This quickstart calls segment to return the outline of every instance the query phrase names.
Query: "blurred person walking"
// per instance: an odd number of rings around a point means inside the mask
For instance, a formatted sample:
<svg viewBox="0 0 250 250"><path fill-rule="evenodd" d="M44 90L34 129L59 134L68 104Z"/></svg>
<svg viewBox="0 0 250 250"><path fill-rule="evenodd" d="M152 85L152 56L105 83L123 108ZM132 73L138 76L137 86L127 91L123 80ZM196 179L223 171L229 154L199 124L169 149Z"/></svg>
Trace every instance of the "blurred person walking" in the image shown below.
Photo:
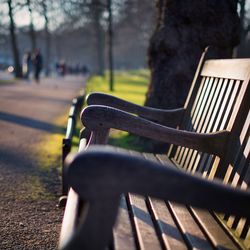
<svg viewBox="0 0 250 250"><path fill-rule="evenodd" d="M40 73L42 69L43 65L43 59L41 54L40 49L36 49L33 56L34 72L34 77L37 83L39 83L40 79Z"/></svg>
<svg viewBox="0 0 250 250"><path fill-rule="evenodd" d="M28 51L24 54L23 59L23 71L24 77L28 82L29 80L29 76L32 70L32 58L31 53L32 52Z"/></svg>

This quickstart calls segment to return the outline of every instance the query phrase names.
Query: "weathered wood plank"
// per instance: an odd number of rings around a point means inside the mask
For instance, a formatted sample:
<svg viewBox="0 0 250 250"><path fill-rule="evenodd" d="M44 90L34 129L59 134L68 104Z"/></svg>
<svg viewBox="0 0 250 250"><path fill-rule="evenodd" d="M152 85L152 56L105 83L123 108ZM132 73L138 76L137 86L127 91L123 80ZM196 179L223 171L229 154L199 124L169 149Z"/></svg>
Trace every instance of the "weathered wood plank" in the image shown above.
<svg viewBox="0 0 250 250"><path fill-rule="evenodd" d="M129 249L134 250L136 249L136 245L135 241L134 234L131 223L128 209L125 196L123 195L122 195L118 214L116 224L114 227L113 231L114 245L114 249L119 250L125 250Z"/></svg>
<svg viewBox="0 0 250 250"><path fill-rule="evenodd" d="M204 94L202 93L205 93L205 90L209 81L209 78L206 78L204 77L201 82L201 85L198 91L197 95L190 113L191 117L186 123L181 125L182 130L183 129L187 129L187 123L189 127L190 125L191 127L193 120L193 114L195 111L197 106L202 100ZM179 162L182 156L185 149L184 147L178 146L174 157L177 162Z"/></svg>
<svg viewBox="0 0 250 250"><path fill-rule="evenodd" d="M157 232L154 226L154 223L150 214L144 197L138 196L139 195L128 194L128 201L131 208L131 211L133 215L134 223L136 230L138 245L140 249L161 249L162 245L159 238L158 237ZM141 154L137 152L129 150L129 154L132 155L137 156L141 156Z"/></svg>
<svg viewBox="0 0 250 250"><path fill-rule="evenodd" d="M247 77L249 76L250 68L249 63L250 59L229 59L227 60L210 60L206 61L201 72L202 77L203 76L209 76L213 77L226 78L238 80L243 80Z"/></svg>
<svg viewBox="0 0 250 250"><path fill-rule="evenodd" d="M154 224L150 215L147 208L144 198L136 195L130 194L128 194L128 199L130 204L136 230L136 232L138 243L140 249L161 249L161 245L154 227Z"/></svg>
<svg viewBox="0 0 250 250"><path fill-rule="evenodd" d="M170 203L170 208L171 208L177 222L183 234L184 239L185 239L188 246L193 249L213 249L212 245L210 243L199 227L196 223L186 207L183 206L178 204L172 203Z"/></svg>
<svg viewBox="0 0 250 250"><path fill-rule="evenodd" d="M148 198L147 200L152 216L154 219L155 223L157 226L159 236L161 239L166 249L187 249L187 247L185 243L182 235L168 208L169 207L165 202L155 199ZM147 153L144 153L143 156L147 159L158 162L162 160L165 160L169 165L174 167L173 163L165 156L167 155L155 155Z"/></svg>
<svg viewBox="0 0 250 250"><path fill-rule="evenodd" d="M202 228L202 229L205 233L216 249L223 249L234 250L239 249L239 246L235 244L230 237L222 228L210 213L207 211L202 210L194 208L190 208L197 221Z"/></svg>

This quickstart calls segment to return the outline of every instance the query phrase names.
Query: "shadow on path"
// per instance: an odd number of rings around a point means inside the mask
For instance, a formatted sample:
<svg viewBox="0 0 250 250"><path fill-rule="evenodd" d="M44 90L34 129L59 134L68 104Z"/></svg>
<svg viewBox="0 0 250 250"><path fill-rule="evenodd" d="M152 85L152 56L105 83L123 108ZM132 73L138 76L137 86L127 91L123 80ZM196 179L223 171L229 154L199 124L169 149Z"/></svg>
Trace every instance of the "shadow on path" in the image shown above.
<svg viewBox="0 0 250 250"><path fill-rule="evenodd" d="M39 164L38 159L37 161L36 156L32 157L28 154L23 153L15 151L11 151L8 149L0 149L0 170L4 175L5 180L9 181L8 185L0 185L0 192L5 192L9 193L13 195L25 195L22 193L16 192L16 189L15 185L17 186L22 189L22 184L28 188L24 194L30 195L33 191L34 193L36 187L33 187L34 182L33 184L32 180L36 180L37 185L43 190L47 193L57 197L60 186L59 174L57 166L52 160L50 168L43 169L43 166ZM13 176L23 176L22 178L15 181L15 184L13 183ZM27 179L28 176L32 179ZM10 199L11 197L6 196ZM22 181L25 180L25 183Z"/></svg>
<svg viewBox="0 0 250 250"><path fill-rule="evenodd" d="M37 129L52 133L64 134L64 127L59 126L45 122L30 118L13 114L8 113L4 112L0 112L0 120L1 120L17 124L35 129Z"/></svg>

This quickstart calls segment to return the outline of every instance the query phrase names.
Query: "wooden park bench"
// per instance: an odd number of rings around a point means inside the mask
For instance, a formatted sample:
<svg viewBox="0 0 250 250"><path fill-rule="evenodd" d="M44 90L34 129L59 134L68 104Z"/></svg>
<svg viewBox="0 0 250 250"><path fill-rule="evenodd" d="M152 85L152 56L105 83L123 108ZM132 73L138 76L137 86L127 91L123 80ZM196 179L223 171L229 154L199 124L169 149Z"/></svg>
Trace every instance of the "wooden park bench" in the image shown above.
<svg viewBox="0 0 250 250"><path fill-rule="evenodd" d="M249 129L250 114L249 110L250 98L250 59L229 59L225 60L209 60L199 64L184 108L170 111L138 106L104 94L91 94L87 102L91 105L83 110L81 118L84 125L91 133L88 146L80 145L79 153L68 157L68 180L71 187L68 196L59 244L59 249L225 249L250 249L250 193L248 189L250 178L249 156L250 148ZM169 151L164 155L140 153L108 146L94 146L90 144L105 144L110 127L171 144Z"/></svg>

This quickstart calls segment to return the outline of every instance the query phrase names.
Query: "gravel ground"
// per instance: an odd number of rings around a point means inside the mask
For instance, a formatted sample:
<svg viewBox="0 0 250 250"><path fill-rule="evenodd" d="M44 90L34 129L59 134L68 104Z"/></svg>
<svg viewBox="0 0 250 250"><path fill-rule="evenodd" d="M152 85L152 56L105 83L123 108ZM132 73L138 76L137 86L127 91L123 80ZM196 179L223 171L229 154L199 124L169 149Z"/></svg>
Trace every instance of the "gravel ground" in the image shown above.
<svg viewBox="0 0 250 250"><path fill-rule="evenodd" d="M22 82L15 84L0 86L0 200L0 249L56 249L58 241L63 212L63 210L56 207L60 193L60 179L58 171L60 164L60 154L44 155L42 146L44 138L52 138L55 133L63 134L63 124L58 124L58 118L64 115L69 109L72 98L78 94L80 89L84 87L84 79L80 77L66 77L65 79L59 78L42 79L41 84ZM41 161L41 154L44 157L52 157L50 168L43 168Z"/></svg>

